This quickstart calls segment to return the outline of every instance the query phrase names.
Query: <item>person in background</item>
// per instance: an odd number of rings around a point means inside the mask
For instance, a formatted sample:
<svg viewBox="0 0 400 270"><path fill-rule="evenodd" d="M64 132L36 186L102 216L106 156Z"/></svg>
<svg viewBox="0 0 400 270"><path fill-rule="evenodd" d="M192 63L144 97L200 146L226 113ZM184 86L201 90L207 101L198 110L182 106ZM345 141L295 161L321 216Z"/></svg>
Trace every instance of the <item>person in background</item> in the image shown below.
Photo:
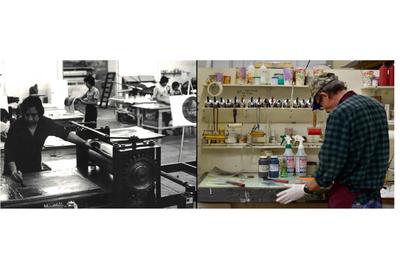
<svg viewBox="0 0 400 270"><path fill-rule="evenodd" d="M61 126L57 125L54 121L44 116L44 109L40 98L36 96L30 96L25 98L21 105L22 116L11 124L5 144L4 169L3 173L6 175L11 175L12 179L23 185L23 173L33 172L42 170L41 153L45 141L48 136L56 136L60 138L76 144L84 144L89 146L89 143L78 136L73 132L69 132Z"/></svg>
<svg viewBox="0 0 400 270"><path fill-rule="evenodd" d="M96 128L97 124L97 106L99 99L99 91L95 86L95 80L93 76L89 75L83 80L88 88L88 90L83 96L79 98L79 100L82 104L86 105L85 112L85 117L84 122L88 124L85 125L92 128Z"/></svg>
<svg viewBox="0 0 400 270"><path fill-rule="evenodd" d="M369 97L358 95L352 91L348 91L344 83L331 73L327 73L316 78L312 83L313 111L322 107L329 113L326 125L325 137L319 153L319 164L314 181L304 185L295 185L277 194L277 202L285 204L298 200L308 193L312 193L322 187L330 187L328 202L328 206L332 208L382 208L380 191L383 186L389 162L389 141L387 117L383 106L377 101Z"/></svg>
<svg viewBox="0 0 400 270"><path fill-rule="evenodd" d="M162 76L159 82L155 87L153 90L153 93L152 98L157 101L162 103L169 104L170 104L169 95L169 91L170 89L168 85L167 85L169 80L168 77L164 76Z"/></svg>
<svg viewBox="0 0 400 270"><path fill-rule="evenodd" d="M152 98L158 102L170 105L170 97L169 99L170 93L170 87L168 86L169 78L163 75L160 79L159 83L157 84L153 90L153 93ZM169 124L172 118L171 113L167 112L166 112L164 113L163 114L163 122L164 126L169 126ZM163 132L164 135L168 135L167 131L165 129Z"/></svg>
<svg viewBox="0 0 400 270"><path fill-rule="evenodd" d="M4 109L2 107L1 112L0 130L1 134L1 141L5 141L7 137L8 129L9 131L10 121L10 116L8 112Z"/></svg>
<svg viewBox="0 0 400 270"><path fill-rule="evenodd" d="M171 87L172 89L170 93L171 96L178 95L182 95L182 93L180 89L180 83L175 81L175 82L172 83L172 87Z"/></svg>

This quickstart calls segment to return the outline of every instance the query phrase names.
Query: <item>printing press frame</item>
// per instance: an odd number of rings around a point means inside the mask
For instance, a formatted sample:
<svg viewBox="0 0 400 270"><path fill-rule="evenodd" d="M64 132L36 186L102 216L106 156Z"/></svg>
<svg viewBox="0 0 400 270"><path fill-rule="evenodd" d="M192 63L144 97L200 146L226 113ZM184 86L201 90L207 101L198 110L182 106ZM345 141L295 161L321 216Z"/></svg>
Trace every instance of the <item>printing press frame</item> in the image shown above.
<svg viewBox="0 0 400 270"><path fill-rule="evenodd" d="M110 137L110 130L108 127L96 129L92 129L81 125L72 121L74 125L78 126L77 135L87 140L92 139L90 150L87 146L77 146L77 167L79 171L84 174L88 174L88 168L92 165L96 165L100 168L113 175L112 187L112 191L110 199L112 203L112 207L134 207L157 208L173 206L180 208L192 207L196 199L196 188L168 173L182 171L191 175L196 176L197 171L196 162L180 163L169 164L161 166L161 147L156 145L153 140L141 139L135 136L128 137ZM185 188L185 192L166 196L161 196L161 176ZM112 145L113 152L112 157L103 152L101 149L95 146L98 142ZM117 142L112 142L111 139L117 139ZM149 177L148 173L153 180L149 182ZM147 175L147 178L142 176Z"/></svg>

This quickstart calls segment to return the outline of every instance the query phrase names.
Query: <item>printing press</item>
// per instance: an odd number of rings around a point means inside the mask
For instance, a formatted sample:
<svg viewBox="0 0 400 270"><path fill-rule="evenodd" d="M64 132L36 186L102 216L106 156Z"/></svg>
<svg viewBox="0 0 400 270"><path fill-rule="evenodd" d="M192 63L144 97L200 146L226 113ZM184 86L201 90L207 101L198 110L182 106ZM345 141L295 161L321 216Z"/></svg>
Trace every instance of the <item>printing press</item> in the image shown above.
<svg viewBox="0 0 400 270"><path fill-rule="evenodd" d="M138 127L125 128L114 131L107 127L95 129L90 128L75 122L70 123L75 126L77 135L88 141L88 145L76 145L76 168L58 168L54 170L45 170L38 172L24 174L24 181L25 187L21 187L6 176L2 176L2 182L0 194L0 208L7 208L103 208L157 208L175 206L180 208L193 207L196 196L196 188L172 175L171 172L183 171L191 175L196 176L196 169L195 162L170 164L161 167L161 147L155 142L164 136ZM184 192L165 196L161 195L161 181L171 181L184 188Z"/></svg>

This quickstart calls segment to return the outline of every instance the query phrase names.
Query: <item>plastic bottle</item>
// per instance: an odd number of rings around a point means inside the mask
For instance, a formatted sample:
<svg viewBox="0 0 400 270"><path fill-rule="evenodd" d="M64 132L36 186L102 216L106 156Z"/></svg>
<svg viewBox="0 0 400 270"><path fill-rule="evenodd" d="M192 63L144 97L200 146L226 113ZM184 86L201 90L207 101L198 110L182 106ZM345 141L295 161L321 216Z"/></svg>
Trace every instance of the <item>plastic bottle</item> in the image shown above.
<svg viewBox="0 0 400 270"><path fill-rule="evenodd" d="M271 129L270 136L270 143L275 144L276 144L276 140L275 131Z"/></svg>
<svg viewBox="0 0 400 270"><path fill-rule="evenodd" d="M393 64L389 67L388 71L389 77L388 85L390 86L394 86L394 77L395 73L394 68L394 64Z"/></svg>
<svg viewBox="0 0 400 270"><path fill-rule="evenodd" d="M285 151L283 155L285 159L287 168L287 174L289 177L294 175L295 164L294 163L294 154L292 150L291 142L292 138L288 135L286 135L285 139L286 143L285 147Z"/></svg>
<svg viewBox="0 0 400 270"><path fill-rule="evenodd" d="M259 70L260 79L260 83L262 84L266 84L267 82L267 69L263 63Z"/></svg>
<svg viewBox="0 0 400 270"><path fill-rule="evenodd" d="M269 177L271 178L275 178L279 177L279 160L277 156L272 156L270 157L269 166Z"/></svg>
<svg viewBox="0 0 400 270"><path fill-rule="evenodd" d="M295 157L295 171L297 176L306 176L307 168L307 155L304 149L304 145L303 144L304 138L300 135L296 135L295 137L294 135L295 141L299 141L299 145L298 150Z"/></svg>
<svg viewBox="0 0 400 270"><path fill-rule="evenodd" d="M288 177L287 165L285 157L281 157L283 158L280 158L280 163L279 161L280 167L279 165L280 172L279 174L281 178L285 178Z"/></svg>
<svg viewBox="0 0 400 270"><path fill-rule="evenodd" d="M388 84L388 69L384 64L380 67L379 72L379 86L387 86Z"/></svg>
<svg viewBox="0 0 400 270"><path fill-rule="evenodd" d="M253 65L249 65L246 72L247 82L247 84L253 84L254 82L255 67Z"/></svg>

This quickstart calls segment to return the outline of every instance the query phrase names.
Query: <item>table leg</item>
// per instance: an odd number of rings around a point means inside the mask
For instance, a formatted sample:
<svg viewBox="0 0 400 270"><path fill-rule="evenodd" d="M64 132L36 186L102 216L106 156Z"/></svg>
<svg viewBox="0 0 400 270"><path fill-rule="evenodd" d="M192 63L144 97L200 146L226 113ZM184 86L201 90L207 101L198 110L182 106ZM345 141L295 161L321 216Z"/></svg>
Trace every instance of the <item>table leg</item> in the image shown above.
<svg viewBox="0 0 400 270"><path fill-rule="evenodd" d="M161 134L162 134L162 130L161 127L162 129L163 117L163 113L160 111L158 111L158 133Z"/></svg>
<svg viewBox="0 0 400 270"><path fill-rule="evenodd" d="M140 127L141 126L140 123L140 117L139 119L140 115L140 109L138 108L136 108L136 112L137 122L137 126Z"/></svg>
<svg viewBox="0 0 400 270"><path fill-rule="evenodd" d="M178 161L180 164L181 160L181 159L183 148L184 139L185 127L182 127L182 131L181 142Z"/></svg>

